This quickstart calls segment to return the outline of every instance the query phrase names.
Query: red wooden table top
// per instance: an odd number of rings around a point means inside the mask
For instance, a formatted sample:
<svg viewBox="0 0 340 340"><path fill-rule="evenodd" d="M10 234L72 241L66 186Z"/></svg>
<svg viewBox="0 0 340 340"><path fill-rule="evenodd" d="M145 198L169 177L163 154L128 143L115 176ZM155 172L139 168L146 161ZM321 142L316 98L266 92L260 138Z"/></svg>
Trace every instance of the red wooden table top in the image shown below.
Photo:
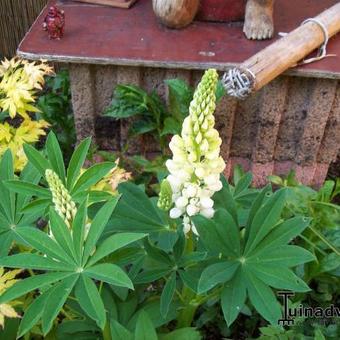
<svg viewBox="0 0 340 340"><path fill-rule="evenodd" d="M62 40L58 41L48 39L47 33L42 30L42 25L46 12L46 8L36 21L18 48L18 55L31 59L46 59L50 61L101 64L144 66L172 68L203 69L213 67L222 70L229 66L237 64L242 62L274 41L248 41L243 35L241 22L235 24L204 22L195 22L185 29L179 30L168 29L158 23L152 10L151 0L140 0L129 10L80 3L65 0L56 3L65 10L66 18L65 36ZM275 8L275 39L279 39L278 32L289 32L298 26L304 19L315 16L327 8L338 2L337 0L299 0L293 1L277 0ZM306 76L332 78L340 78L340 36L336 36L329 42L328 53L338 55L305 66L290 70L290 73Z"/></svg>

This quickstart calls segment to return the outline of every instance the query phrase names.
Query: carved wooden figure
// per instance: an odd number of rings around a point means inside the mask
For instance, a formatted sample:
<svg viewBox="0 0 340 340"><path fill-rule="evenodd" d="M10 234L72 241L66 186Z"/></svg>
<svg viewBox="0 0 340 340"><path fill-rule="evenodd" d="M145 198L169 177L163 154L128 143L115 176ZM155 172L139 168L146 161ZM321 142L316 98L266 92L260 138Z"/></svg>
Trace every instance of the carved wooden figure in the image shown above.
<svg viewBox="0 0 340 340"><path fill-rule="evenodd" d="M259 40L271 38L274 30L273 25L273 8L274 0L247 0L244 26L243 30L247 38ZM198 9L200 1L206 1L204 0L153 0L153 8L156 15L161 22L167 26L173 28L178 28L185 27L193 21ZM243 1L241 0L233 0L236 1Z"/></svg>
<svg viewBox="0 0 340 340"><path fill-rule="evenodd" d="M43 28L47 31L50 39L60 39L62 38L64 34L65 20L65 14L63 10L59 10L56 6L51 6L49 9L47 16L46 16L43 24Z"/></svg>

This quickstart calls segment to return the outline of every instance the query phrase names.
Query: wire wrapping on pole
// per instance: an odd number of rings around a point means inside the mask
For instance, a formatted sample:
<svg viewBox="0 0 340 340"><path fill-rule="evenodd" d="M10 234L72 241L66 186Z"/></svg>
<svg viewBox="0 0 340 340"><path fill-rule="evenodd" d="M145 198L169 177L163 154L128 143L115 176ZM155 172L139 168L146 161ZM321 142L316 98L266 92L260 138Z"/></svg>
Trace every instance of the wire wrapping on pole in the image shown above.
<svg viewBox="0 0 340 340"><path fill-rule="evenodd" d="M227 92L228 95L235 97L239 99L244 99L250 94L251 94L255 86L256 76L251 70L247 68L238 67L229 70L225 72L222 78L222 83ZM317 18L309 18L302 22L301 26L309 22L312 22L318 25L321 29L323 33L324 37L324 41L320 48L319 48L317 56L307 59L302 60L302 61L291 66L292 67L305 64L311 63L333 55L327 55L327 46L329 39L329 35L325 25ZM285 33L280 33L280 35L288 35Z"/></svg>
<svg viewBox="0 0 340 340"><path fill-rule="evenodd" d="M223 74L222 83L228 94L228 95L236 97L240 99L246 98L252 91L254 84L256 76L248 69L234 68Z"/></svg>

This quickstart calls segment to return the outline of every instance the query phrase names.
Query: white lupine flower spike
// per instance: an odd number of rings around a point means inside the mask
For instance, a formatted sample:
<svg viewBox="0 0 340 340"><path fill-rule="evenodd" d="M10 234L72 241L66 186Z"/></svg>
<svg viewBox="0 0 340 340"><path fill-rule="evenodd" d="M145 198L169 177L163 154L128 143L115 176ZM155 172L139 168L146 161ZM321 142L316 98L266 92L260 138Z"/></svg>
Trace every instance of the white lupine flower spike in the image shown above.
<svg viewBox="0 0 340 340"><path fill-rule="evenodd" d="M220 155L220 151L221 139L218 132L214 127L215 119L213 115L215 108L215 104L216 98L215 94L218 80L218 75L215 69L210 69L205 72L194 94L194 97L190 105L189 114L183 122L181 136L174 135L169 145L173 155L172 159L168 160L166 164L169 174L167 180L171 187L172 193L172 202L173 206L169 213L170 217L176 219L183 216L183 222L184 232L188 233L191 229L193 233L197 234L197 231L190 217L200 214L208 218L212 218L214 214L212 195L223 188L220 179L220 175L223 171L225 167L225 163Z"/></svg>

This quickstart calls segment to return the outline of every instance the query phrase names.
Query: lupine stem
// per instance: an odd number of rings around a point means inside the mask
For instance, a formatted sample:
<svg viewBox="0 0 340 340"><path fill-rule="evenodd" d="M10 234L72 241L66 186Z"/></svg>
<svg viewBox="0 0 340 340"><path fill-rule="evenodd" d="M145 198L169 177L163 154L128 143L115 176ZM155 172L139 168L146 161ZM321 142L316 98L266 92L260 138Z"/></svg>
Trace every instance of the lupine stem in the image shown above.
<svg viewBox="0 0 340 340"><path fill-rule="evenodd" d="M183 299L185 305L179 315L178 319L177 328L190 327L194 318L197 309L199 305L195 302L196 298L196 294L189 288L185 286L183 286L181 295ZM187 236L186 243L185 254L191 254L194 250L193 234L191 230Z"/></svg>
<svg viewBox="0 0 340 340"><path fill-rule="evenodd" d="M102 333L103 337L103 340L112 340L111 336L110 327L108 322L106 322L105 328L104 328Z"/></svg>

